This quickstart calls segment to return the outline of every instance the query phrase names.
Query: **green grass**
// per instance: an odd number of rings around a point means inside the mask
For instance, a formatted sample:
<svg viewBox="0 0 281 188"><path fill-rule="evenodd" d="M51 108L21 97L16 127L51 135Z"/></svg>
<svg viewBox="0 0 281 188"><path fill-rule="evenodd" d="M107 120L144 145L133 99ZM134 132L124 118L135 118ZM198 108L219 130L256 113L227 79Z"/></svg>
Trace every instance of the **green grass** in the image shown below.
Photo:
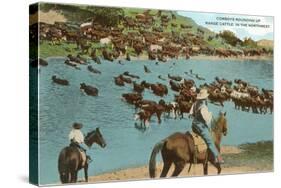
<svg viewBox="0 0 281 188"><path fill-rule="evenodd" d="M226 45L225 42L224 44L222 40L218 40L214 39L210 41L207 40L207 43L211 46L215 48L225 48L229 46L230 45Z"/></svg>
<svg viewBox="0 0 281 188"><path fill-rule="evenodd" d="M224 159L227 162L223 165L227 167L236 166L246 166L254 168L258 171L258 170L265 171L269 170L267 171L273 170L273 142L271 141L261 141L263 142L252 143L240 145L239 148L242 149L242 152L237 154L232 154L224 155Z"/></svg>
<svg viewBox="0 0 281 188"><path fill-rule="evenodd" d="M48 57L63 56L67 56L69 54L77 54L77 50L75 50L76 46L74 43L68 43L62 42L62 43L58 45L56 44L54 45L50 42L45 41L41 42L39 50L40 50L40 57L44 58Z"/></svg>
<svg viewBox="0 0 281 188"><path fill-rule="evenodd" d="M172 11L162 10L161 16L162 15L167 15L170 19L170 20L167 27L163 28L163 32L169 32L174 31L180 33L184 33L189 32L195 34L197 33L197 28L200 27L205 33L204 32L204 37L206 40L209 36L213 36L216 34L206 28L199 26L190 18L185 17L177 14L174 10L173 13L176 17L176 19L171 19L171 15ZM80 23L84 21L92 16L92 13L88 10L86 6L77 6L61 5L62 14L66 17L68 21L72 22L76 22ZM136 15L144 12L147 9L131 8L123 8L124 14L124 16L135 18ZM44 11L48 11L52 6L51 4L45 3L41 3L41 7ZM161 24L161 18L157 16L154 16L155 20L155 22L153 26L159 27ZM180 26L182 24L189 25L193 27L190 29L181 29ZM158 12L158 10L152 10L148 13L151 15L156 15ZM175 28L170 25L173 23L179 25ZM149 31L153 30L151 28L147 30ZM130 31L126 29L125 29L125 32ZM131 31L136 31L138 30L129 30Z"/></svg>
<svg viewBox="0 0 281 188"><path fill-rule="evenodd" d="M163 10L161 14L163 15L167 15L170 19L167 27L163 27L163 33L169 33L173 31L179 36L183 36L187 33L191 33L195 35L198 35L197 29L199 28L204 31L203 37L207 45L214 48L241 49L242 48L238 46L234 47L224 42L224 40L220 37L213 37L217 34L206 28L198 25L190 18L179 15L174 11L173 13L176 17L176 19L171 19L171 11L167 11ZM42 58L53 56L65 56L69 54L76 54L80 52L76 49L76 45L72 43L68 43L64 42L59 45L53 45L49 42L43 41L40 46L40 54ZM61 11L63 15L67 18L68 22L70 22L77 26L77 24L84 22L86 19L91 18L93 13L88 10L87 6L79 6L61 5ZM145 9L133 8L123 8L124 16L135 18L136 15L145 11ZM146 30L151 32L153 27L161 27L161 18L157 16L154 16L155 22L152 27ZM42 3L40 8L47 12L54 5L46 3ZM128 32L140 32L136 29L125 28L123 32L125 34ZM183 29L179 26L182 24L192 26L192 29ZM136 54L132 48L129 48L128 51L129 54L134 56ZM158 10L152 10L148 13L151 15L157 15ZM92 43L92 48L98 48L102 46L97 43ZM97 55L101 55L101 51L97 49ZM177 24L177 27L172 27L171 25L172 23ZM106 48L110 51L112 50L110 46ZM123 27L123 25L119 23L118 27ZM213 39L209 41L208 38L211 36Z"/></svg>
<svg viewBox="0 0 281 188"><path fill-rule="evenodd" d="M59 44L53 44L50 42L46 41L42 41L40 45L40 57L44 58L51 57L65 57L69 54L76 55L79 53L81 53L81 50L79 50L75 47L77 47L75 43L62 42ZM92 48L96 48L96 55L98 56L102 56L102 51L101 53L100 47L104 47L101 44L97 43L90 43ZM136 54L133 48L129 47L128 46L127 53L128 53L133 56L136 56ZM89 54L83 54L82 57L89 58L91 51L89 48ZM105 48L110 52L112 52L112 47L113 46L109 45ZM146 54L146 52L143 52L143 54Z"/></svg>

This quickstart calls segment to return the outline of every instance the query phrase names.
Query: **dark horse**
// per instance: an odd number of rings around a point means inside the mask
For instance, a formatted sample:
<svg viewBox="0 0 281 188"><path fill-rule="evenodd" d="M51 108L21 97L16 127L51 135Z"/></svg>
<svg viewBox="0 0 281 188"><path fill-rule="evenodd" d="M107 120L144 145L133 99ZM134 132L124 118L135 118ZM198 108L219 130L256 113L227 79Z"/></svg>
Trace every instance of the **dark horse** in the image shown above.
<svg viewBox="0 0 281 188"><path fill-rule="evenodd" d="M151 154L149 165L149 173L151 178L154 178L156 175L156 155L161 151L163 162L164 162L164 166L160 177L166 177L172 163L175 165L175 169L172 175L174 177L178 176L185 167L186 163L190 163L190 168L193 163L199 163L203 164L204 175L208 175L208 161L212 163L217 169L219 175L221 171L220 164L216 163L214 158L208 149L204 152L196 153L196 151L193 138L189 132L186 133L175 133L166 138L155 145ZM220 152L220 146L222 135L226 136L227 132L227 121L225 117L226 113L220 113L218 118L212 122L212 130L211 130L216 147Z"/></svg>
<svg viewBox="0 0 281 188"><path fill-rule="evenodd" d="M76 146L71 144L70 146L66 147L60 152L58 160L58 170L60 175L60 179L62 183L76 183L77 179L78 171L84 168L85 177L85 181L88 182L88 161L83 164L83 160L80 149ZM96 143L103 148L106 146L105 140L104 139L98 127L96 129L92 131L87 134L84 140L86 145L90 148L94 143Z"/></svg>

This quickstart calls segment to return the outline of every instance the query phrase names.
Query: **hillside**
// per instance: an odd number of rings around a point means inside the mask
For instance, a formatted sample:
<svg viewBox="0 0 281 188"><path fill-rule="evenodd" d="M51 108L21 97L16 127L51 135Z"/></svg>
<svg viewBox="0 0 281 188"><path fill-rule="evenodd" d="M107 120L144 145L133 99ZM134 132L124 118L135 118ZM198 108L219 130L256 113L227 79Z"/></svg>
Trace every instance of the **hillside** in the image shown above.
<svg viewBox="0 0 281 188"><path fill-rule="evenodd" d="M161 15L171 17L172 14L175 15L176 19L172 19L167 23L167 27L163 27L163 32L171 32L173 31L179 34L183 34L190 33L197 35L198 33L198 29L204 31L203 37L208 43L209 45L217 47L229 47L225 43L222 38L215 38L216 34L207 28L198 25L191 18L178 15L176 11L171 11L161 10ZM64 22L76 23L78 25L86 21L86 20L90 20L93 14L89 10L88 6L80 6L64 5L60 5L59 10L56 15L58 19L57 21L60 22L65 18ZM143 14L147 9L131 8L122 8L125 17L135 18L139 14ZM52 18L52 22L54 22L54 11L53 6L45 3L41 5L41 12L45 19L47 12L52 14L49 16ZM161 18L155 20L154 27L161 27ZM155 16L160 10L149 10L149 15ZM181 24L186 25L191 27L187 29L182 29L180 26ZM138 31L138 29L130 29L130 31ZM47 23L51 21L42 20ZM148 31L152 31L152 29L148 29ZM212 37L212 40L207 40ZM177 25L176 26L171 25Z"/></svg>
<svg viewBox="0 0 281 188"><path fill-rule="evenodd" d="M263 39L258 41L257 40L257 45L261 47L269 48L273 49L274 44L272 40L269 40Z"/></svg>
<svg viewBox="0 0 281 188"><path fill-rule="evenodd" d="M53 56L64 56L70 53L79 53L83 55L93 57L107 54L109 60L116 59L121 56L138 56L143 55L152 60L157 60L165 62L169 58L174 58L183 57L187 59L191 56L204 55L209 56L230 57L259 56L263 55L271 57L273 53L272 45L269 41L263 40L258 43L250 38L240 40L235 34L230 31L224 31L220 33L213 32L207 28L198 25L195 21L190 18L179 15L176 11L158 10L131 8L122 8L89 6L40 3L40 24L41 53L44 57ZM104 44L101 40L109 41ZM155 51L155 44L158 49ZM31 15L30 18L37 16ZM30 27L36 28L34 25ZM33 34L37 34L36 30ZM89 26L84 27L85 24Z"/></svg>

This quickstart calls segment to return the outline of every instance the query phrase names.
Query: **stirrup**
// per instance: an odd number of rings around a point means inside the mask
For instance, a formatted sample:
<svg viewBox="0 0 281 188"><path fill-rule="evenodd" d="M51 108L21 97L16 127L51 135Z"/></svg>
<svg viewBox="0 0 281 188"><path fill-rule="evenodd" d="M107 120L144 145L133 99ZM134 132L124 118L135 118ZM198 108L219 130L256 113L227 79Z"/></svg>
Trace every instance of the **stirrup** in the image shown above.
<svg viewBox="0 0 281 188"><path fill-rule="evenodd" d="M215 162L217 164L224 164L224 161L222 157L216 157Z"/></svg>

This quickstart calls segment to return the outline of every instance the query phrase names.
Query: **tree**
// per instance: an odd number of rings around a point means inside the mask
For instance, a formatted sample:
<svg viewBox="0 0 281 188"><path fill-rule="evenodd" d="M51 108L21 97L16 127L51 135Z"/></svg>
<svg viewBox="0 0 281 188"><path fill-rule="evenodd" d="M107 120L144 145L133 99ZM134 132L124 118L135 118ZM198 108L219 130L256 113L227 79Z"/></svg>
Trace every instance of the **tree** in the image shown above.
<svg viewBox="0 0 281 188"><path fill-rule="evenodd" d="M242 42L242 46L255 48L256 46L257 48L257 42L256 42L252 39L249 37L248 39L247 37L243 39L245 40Z"/></svg>
<svg viewBox="0 0 281 188"><path fill-rule="evenodd" d="M123 18L124 17L124 13L123 9L119 8L103 7L96 7L88 6L87 9L88 11L92 12L94 21L104 26L117 26Z"/></svg>
<svg viewBox="0 0 281 188"><path fill-rule="evenodd" d="M219 36L225 40L225 42L233 46L236 46L237 44L241 44L242 41L235 35L236 34L228 30L224 30L224 31L219 33Z"/></svg>

